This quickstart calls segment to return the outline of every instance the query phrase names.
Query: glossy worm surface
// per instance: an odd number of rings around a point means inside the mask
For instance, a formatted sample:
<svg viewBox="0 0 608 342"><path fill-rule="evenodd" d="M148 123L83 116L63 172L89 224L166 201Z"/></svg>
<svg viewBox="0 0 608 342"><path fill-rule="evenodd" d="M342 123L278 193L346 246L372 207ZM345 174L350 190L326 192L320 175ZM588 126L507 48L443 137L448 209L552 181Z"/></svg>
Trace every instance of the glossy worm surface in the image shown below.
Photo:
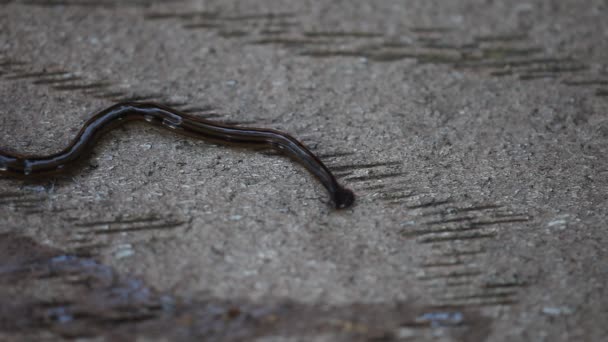
<svg viewBox="0 0 608 342"><path fill-rule="evenodd" d="M253 147L269 147L282 152L295 159L317 177L328 191L335 207L339 209L348 207L354 203L354 194L348 189L341 186L326 166L306 147L296 139L285 133L270 129L238 127L220 124L195 117L161 105L150 103L118 103L94 115L91 119L87 121L74 140L61 152L45 156L28 156L11 153L0 150L0 175L18 177L32 178L61 172L86 155L103 132L129 121L142 121L174 131L178 133L219 143L230 143Z"/></svg>

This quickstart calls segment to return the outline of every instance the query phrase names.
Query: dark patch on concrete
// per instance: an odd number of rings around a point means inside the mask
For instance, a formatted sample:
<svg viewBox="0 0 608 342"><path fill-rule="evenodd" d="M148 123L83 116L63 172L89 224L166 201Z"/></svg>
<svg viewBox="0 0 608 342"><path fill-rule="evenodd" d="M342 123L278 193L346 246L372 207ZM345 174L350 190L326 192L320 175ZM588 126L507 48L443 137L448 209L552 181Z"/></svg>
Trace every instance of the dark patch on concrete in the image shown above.
<svg viewBox="0 0 608 342"><path fill-rule="evenodd" d="M406 333L420 337L428 335L432 329L443 329L456 339L469 341L483 341L489 332L488 320L474 310L452 307L447 310L432 309L417 305L402 303L372 304L351 304L343 306L310 305L273 299L265 303L254 303L236 300L229 301L210 298L201 298L187 302L170 295L158 293L136 279L120 276L112 269L92 259L73 256L54 248L38 244L33 239L3 233L0 237L0 285L0 298L3 304L0 310L0 330L11 333L22 332L34 337L38 332L48 331L59 337L67 338L103 336L115 340L129 340L134 334L182 340L247 340L262 336L312 336L330 334L337 340L352 341L391 341ZM8 283L19 284L20 292L11 294ZM46 290L33 297L28 294L41 286Z"/></svg>

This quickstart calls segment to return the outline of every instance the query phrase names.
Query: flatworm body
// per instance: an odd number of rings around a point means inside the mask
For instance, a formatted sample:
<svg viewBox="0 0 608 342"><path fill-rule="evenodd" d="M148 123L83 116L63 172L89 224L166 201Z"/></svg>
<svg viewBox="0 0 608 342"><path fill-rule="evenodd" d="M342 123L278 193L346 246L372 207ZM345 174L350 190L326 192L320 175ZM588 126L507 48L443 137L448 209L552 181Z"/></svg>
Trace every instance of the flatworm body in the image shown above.
<svg viewBox="0 0 608 342"><path fill-rule="evenodd" d="M34 178L62 172L88 153L102 133L129 121L142 121L174 131L181 134L218 143L227 143L238 144L250 147L269 147L286 154L299 162L318 178L330 194L331 200L337 209L346 208L352 205L355 197L352 191L341 186L326 166L305 146L296 139L285 133L270 129L238 127L221 124L198 118L158 104L148 103L127 102L116 104L99 112L86 122L74 140L61 152L45 156L28 156L11 153L0 150L0 176L8 176L26 178Z"/></svg>

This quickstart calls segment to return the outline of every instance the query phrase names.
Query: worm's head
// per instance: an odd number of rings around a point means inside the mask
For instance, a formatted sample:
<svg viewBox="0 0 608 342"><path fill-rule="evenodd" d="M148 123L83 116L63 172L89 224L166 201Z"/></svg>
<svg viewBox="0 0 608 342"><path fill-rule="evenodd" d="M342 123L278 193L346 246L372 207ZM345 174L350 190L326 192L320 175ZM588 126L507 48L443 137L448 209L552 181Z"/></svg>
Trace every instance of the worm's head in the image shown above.
<svg viewBox="0 0 608 342"><path fill-rule="evenodd" d="M355 201L355 197L354 193L350 190L345 188L340 188L334 193L333 200L336 209L342 209L350 207L354 202Z"/></svg>

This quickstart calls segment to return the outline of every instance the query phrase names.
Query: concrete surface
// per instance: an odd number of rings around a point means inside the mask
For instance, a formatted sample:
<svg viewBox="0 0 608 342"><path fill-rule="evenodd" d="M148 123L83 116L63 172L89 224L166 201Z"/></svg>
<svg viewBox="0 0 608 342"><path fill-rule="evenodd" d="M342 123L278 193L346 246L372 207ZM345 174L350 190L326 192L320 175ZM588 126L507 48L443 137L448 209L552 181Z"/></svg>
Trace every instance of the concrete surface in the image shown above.
<svg viewBox="0 0 608 342"><path fill-rule="evenodd" d="M358 196L356 206L342 212L330 209L324 188L302 168L282 156L208 144L135 123L107 134L76 173L33 182L0 178L0 339L181 340L330 341L602 341L608 336L608 233L606 229L608 201L608 4L605 0L571 1L412 0L360 1L174 1L0 0L0 148L35 154L51 153L65 146L91 114L119 100L136 99L160 102L221 121L286 130L310 145Z"/></svg>

